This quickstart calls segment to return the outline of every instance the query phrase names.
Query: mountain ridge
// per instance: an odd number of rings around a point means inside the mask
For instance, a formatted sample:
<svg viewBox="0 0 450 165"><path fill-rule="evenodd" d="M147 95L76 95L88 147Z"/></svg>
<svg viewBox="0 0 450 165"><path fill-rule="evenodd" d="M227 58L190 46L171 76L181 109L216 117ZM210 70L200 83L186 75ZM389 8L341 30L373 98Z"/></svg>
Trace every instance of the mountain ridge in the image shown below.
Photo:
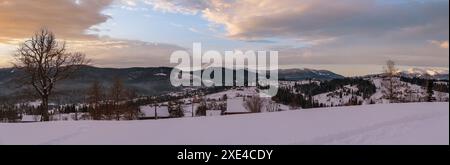
<svg viewBox="0 0 450 165"><path fill-rule="evenodd" d="M97 81L106 87L110 86L114 79L117 78L123 80L126 86L132 88L140 94L143 95L157 95L166 92L170 92L179 89L170 85L170 75L174 68L168 67L143 67L121 68L104 68L85 65L87 66L82 66L80 70L76 72L74 76L66 80L61 81L57 86L55 90L62 93L77 93L74 95L81 95L93 82ZM306 69L302 70L296 69L294 70L279 70L280 76L281 74L280 80L286 79L289 80L317 79L323 80L324 79L331 79L336 77L340 78L343 77L330 71ZM0 71L0 96L7 96L25 89L21 87L14 78L22 75L21 71L18 71L13 68L2 68ZM251 71L245 70L246 77ZM221 68L225 70L226 68Z"/></svg>

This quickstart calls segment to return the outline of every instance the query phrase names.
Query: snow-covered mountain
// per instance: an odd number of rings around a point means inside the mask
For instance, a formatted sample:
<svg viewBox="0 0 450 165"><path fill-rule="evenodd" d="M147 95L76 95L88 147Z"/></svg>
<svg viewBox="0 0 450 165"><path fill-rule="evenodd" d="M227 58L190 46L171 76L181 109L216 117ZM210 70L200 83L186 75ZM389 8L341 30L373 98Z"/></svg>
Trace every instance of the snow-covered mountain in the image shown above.
<svg viewBox="0 0 450 165"><path fill-rule="evenodd" d="M73 77L58 84L57 89L58 91L68 93L67 91L80 91L81 93L95 81L99 81L106 86L110 85L114 78L119 78L123 80L126 86L135 89L140 95L147 95L162 94L162 93L175 91L181 89L172 87L170 81L170 74L173 68L166 67L150 68L101 68L86 66L80 69ZM327 80L344 77L327 70L299 69L290 69L288 70L279 70L280 79L293 81L310 79L323 80ZM6 68L4 69L0 69L0 96L9 96L19 92L18 84L14 79L21 76L23 73L14 70L10 68ZM246 76L252 71L244 70ZM71 97L74 98L81 94L78 94ZM252 82L256 80L248 80ZM224 73L226 68L223 68Z"/></svg>
<svg viewBox="0 0 450 165"><path fill-rule="evenodd" d="M400 74L405 77L409 77L411 78L415 77L420 78L428 78L442 80L448 80L449 78L449 71L444 69L427 69L415 68L411 68L407 70L400 71Z"/></svg>

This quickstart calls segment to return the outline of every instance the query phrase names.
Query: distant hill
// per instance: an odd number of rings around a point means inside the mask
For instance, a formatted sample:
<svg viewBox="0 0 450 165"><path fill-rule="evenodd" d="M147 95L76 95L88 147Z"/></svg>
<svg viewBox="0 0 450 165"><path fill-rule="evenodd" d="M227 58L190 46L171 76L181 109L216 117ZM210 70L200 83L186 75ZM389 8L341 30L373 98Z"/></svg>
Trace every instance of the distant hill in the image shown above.
<svg viewBox="0 0 450 165"><path fill-rule="evenodd" d="M284 70L279 70L279 78L280 80L284 80L293 81L310 79L323 80L327 80L344 78L344 76L337 74L327 70L323 70L305 69L286 69Z"/></svg>
<svg viewBox="0 0 450 165"><path fill-rule="evenodd" d="M86 89L95 81L102 83L105 88L109 87L115 78L122 79L127 87L135 90L142 95L154 95L175 90L176 88L170 85L170 75L172 68L165 67L151 68L126 68L122 69L112 68L100 68L88 66L83 66L73 77L58 83L55 89L55 93L60 93L65 95L69 95L78 99L84 96ZM0 96L6 96L19 93L25 89L15 80L23 73L21 73L12 69L0 69Z"/></svg>

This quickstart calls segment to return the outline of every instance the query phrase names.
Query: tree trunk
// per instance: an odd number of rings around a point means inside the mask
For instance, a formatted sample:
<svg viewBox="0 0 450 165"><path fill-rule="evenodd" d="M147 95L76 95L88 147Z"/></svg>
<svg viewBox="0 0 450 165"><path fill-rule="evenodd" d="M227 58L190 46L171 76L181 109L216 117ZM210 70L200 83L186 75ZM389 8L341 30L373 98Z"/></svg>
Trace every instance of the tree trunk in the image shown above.
<svg viewBox="0 0 450 165"><path fill-rule="evenodd" d="M48 103L49 105L48 101L49 102L48 96L42 96L41 111L41 121L50 121L48 110L49 108Z"/></svg>

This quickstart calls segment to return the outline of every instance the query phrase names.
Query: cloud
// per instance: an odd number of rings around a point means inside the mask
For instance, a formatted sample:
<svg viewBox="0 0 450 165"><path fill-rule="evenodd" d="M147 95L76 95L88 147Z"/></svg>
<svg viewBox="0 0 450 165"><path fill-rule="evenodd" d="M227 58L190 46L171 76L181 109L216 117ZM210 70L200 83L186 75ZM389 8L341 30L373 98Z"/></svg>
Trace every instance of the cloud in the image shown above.
<svg viewBox="0 0 450 165"><path fill-rule="evenodd" d="M435 66L448 66L448 50L436 49L435 45L445 49L448 45L449 27L449 0L429 0L425 1L399 0L386 1L382 0L342 0L338 1L320 0L207 0L201 1L179 0L155 0L150 4L164 6L164 11L178 12L177 8L182 8L198 14L215 26L221 26L225 28L224 35L231 39L250 41L265 41L269 39L275 39L285 41L294 41L289 48L280 49L280 64L383 64L386 59L394 59L404 65ZM432 46L423 42L431 39L435 41ZM161 6L156 8L158 10L162 10ZM271 43L277 45L283 43Z"/></svg>
<svg viewBox="0 0 450 165"><path fill-rule="evenodd" d="M11 56L19 43L23 42L27 38L31 37L33 33L43 27L47 28L56 34L57 38L62 40L66 40L71 51L76 51L85 53L88 58L92 59L94 65L111 67L140 66L153 66L168 65L169 61L169 56L173 51L184 49L175 45L165 44L159 44L130 40L116 39L87 34L86 31L99 31L95 27L100 24L105 22L112 17L102 14L105 9L116 3L122 3L127 6L134 6L138 5L138 1L92 0L0 0L0 67L7 67L11 65L12 60Z"/></svg>
<svg viewBox="0 0 450 165"><path fill-rule="evenodd" d="M432 40L430 41L429 42L429 43L437 46L444 49L448 49L449 47L449 41L442 41Z"/></svg>
<svg viewBox="0 0 450 165"><path fill-rule="evenodd" d="M349 42L343 43L340 41L319 46L305 47L297 47L290 45L285 45L265 48L268 50L278 50L280 55L279 60L280 65L293 65L310 64L319 65L323 64L332 65L340 64L347 65L383 65L387 59L391 59L395 61L400 65L411 66L442 67L448 67L449 55L448 49L436 48L436 45L428 44L417 44L417 46L412 46L408 43L400 44L391 41L387 41L383 44L377 44L382 41L364 42L357 40L350 42L350 40L345 40Z"/></svg>
<svg viewBox="0 0 450 165"><path fill-rule="evenodd" d="M194 1L186 0L145 0L148 4L153 5L155 9L166 11L182 13L196 13L201 12L204 18L213 23L223 25L226 29L226 35L231 38L243 40L256 40L273 37L292 38L298 38L316 40L342 36L357 35L370 35L374 36L391 34L392 30L397 33L414 30L418 33L424 33L431 29L436 30L442 34L448 34L448 0L437 0L425 2L417 1L406 1L402 0L389 2L376 0L344 0L337 2L331 2L327 0L215 0Z"/></svg>
<svg viewBox="0 0 450 165"><path fill-rule="evenodd" d="M194 15L198 13L202 10L208 6L208 1L199 0L201 1L193 0L195 1L189 0L117 0L116 2L124 8L134 10L132 9L137 9L142 5L147 5L152 6L154 10L155 10L172 13L178 13Z"/></svg>
<svg viewBox="0 0 450 165"><path fill-rule="evenodd" d="M91 38L94 36L87 35L84 31L95 25L105 22L109 17L101 13L101 12L113 2L113 0L61 0L32 0L0 0L0 42L4 42L9 39L26 38L30 36L34 32L43 27L49 28L57 34L61 38L76 39L85 38Z"/></svg>
<svg viewBox="0 0 450 165"><path fill-rule="evenodd" d="M173 50L184 49L178 46L169 44L154 44L145 42L107 38L100 38L94 35L98 29L98 25L105 22L113 17L104 14L104 9L111 7L118 7L123 9L132 10L152 8L158 11L200 16L209 22L209 26L215 34L222 32L228 39L248 41L248 44L264 43L271 46L285 44L290 44L284 48L279 47L280 53L280 64L362 64L383 63L387 59L393 59L407 65L423 65L448 66L448 48L449 24L448 13L449 9L448 0L429 0L425 1L413 0L397 0L393 1L377 0L341 0L337 2L325 0L167 0L13 0L0 0L0 43L16 45L20 41L31 36L33 32L42 27L47 27L56 33L58 38L67 40L80 51L85 52L94 59L95 63L102 66L136 66L165 65L170 54ZM190 28L173 21L172 26L186 28ZM192 28L187 30L200 32L207 33L196 29Z"/></svg>
<svg viewBox="0 0 450 165"><path fill-rule="evenodd" d="M153 43L140 41L106 38L100 38L96 39L67 40L68 52L81 52L86 54L87 58L91 60L91 65L103 67L138 67L161 66L171 66L174 64L170 64L170 55L174 52L180 50L186 50L185 48L171 44ZM14 59L10 56L14 53L17 44L0 44L0 68L5 67L11 67ZM16 42L22 42L21 40Z"/></svg>
<svg viewBox="0 0 450 165"><path fill-rule="evenodd" d="M4 44L0 43L0 68L11 65L12 56L11 55L14 51L14 47L11 46L7 44Z"/></svg>
<svg viewBox="0 0 450 165"><path fill-rule="evenodd" d="M181 50L185 50L185 48L170 44L153 43L138 41L130 40L108 39L99 39L101 40L85 41L71 41L69 44L72 50L82 51L87 54L90 59L92 59L92 64L96 66L109 67L136 67L159 66L170 66L170 56L174 51Z"/></svg>

